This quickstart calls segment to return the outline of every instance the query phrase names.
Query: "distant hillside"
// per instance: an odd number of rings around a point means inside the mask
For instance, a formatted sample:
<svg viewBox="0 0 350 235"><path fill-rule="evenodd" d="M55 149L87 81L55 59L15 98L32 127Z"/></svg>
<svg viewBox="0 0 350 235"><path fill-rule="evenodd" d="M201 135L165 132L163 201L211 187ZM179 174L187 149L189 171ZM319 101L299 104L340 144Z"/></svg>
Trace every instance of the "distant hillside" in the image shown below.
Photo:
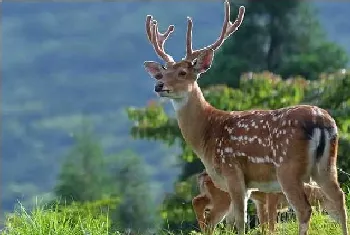
<svg viewBox="0 0 350 235"><path fill-rule="evenodd" d="M159 20L162 31L171 23L176 25L175 33L166 47L177 60L183 56L185 48L186 15L191 15L194 19L194 47L201 47L213 41L221 29L223 13L221 2L186 3L186 9L179 3L157 2L120 3L114 2L84 3L2 3L2 50L2 143L2 186L1 195L3 209L11 209L16 199L25 199L51 190L63 156L72 143L71 133L79 126L82 116L89 118L95 124L98 136L107 152L114 152L129 148L140 154L154 170L154 179L164 183L164 190L171 190L173 181L179 171L172 165L175 163L174 152L158 143L133 140L129 135L129 124L124 109L129 106L144 106L149 99L154 99L152 81L144 71L142 64L144 60L157 60L152 48L148 43L144 31L144 22L146 14L152 14ZM350 3L317 3L320 19L330 38L344 46L350 54L350 36L348 15L350 11Z"/></svg>

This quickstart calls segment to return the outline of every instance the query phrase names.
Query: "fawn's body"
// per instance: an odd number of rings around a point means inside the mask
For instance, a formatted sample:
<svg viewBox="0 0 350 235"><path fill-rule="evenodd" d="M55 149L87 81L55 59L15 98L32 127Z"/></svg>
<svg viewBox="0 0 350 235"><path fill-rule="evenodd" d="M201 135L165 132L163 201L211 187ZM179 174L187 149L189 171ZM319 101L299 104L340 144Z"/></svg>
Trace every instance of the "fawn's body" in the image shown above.
<svg viewBox="0 0 350 235"><path fill-rule="evenodd" d="M143 64L148 73L157 81L154 89L160 97L165 97L171 99L183 137L203 163L215 186L229 193L231 201L232 217L240 234L244 234L245 228L244 214L250 188L257 188L263 192L284 192L289 202L296 211L299 224L299 235L307 234L311 213L311 207L303 189L303 182L309 182L310 177L318 183L327 196L336 206L338 220L341 224L344 235L348 235L346 223L347 219L344 195L338 184L336 166L338 139L337 127L334 121L326 111L314 106L303 105L274 110L245 111L229 112L216 109L206 102L196 80L200 75L208 70L212 63L215 51L221 46L225 39L238 29L244 18L244 7L240 7L238 16L235 22L230 22L230 7L229 2L225 0L225 19L220 37L211 45L200 50L192 50L192 20L188 18L186 53L186 57L179 62L175 62L173 58L164 51L164 42L175 28L171 25L163 35L158 32L157 22L147 15L146 26L147 36L158 56L166 62L165 66L153 61L147 61ZM233 220L228 223L233 225Z"/></svg>

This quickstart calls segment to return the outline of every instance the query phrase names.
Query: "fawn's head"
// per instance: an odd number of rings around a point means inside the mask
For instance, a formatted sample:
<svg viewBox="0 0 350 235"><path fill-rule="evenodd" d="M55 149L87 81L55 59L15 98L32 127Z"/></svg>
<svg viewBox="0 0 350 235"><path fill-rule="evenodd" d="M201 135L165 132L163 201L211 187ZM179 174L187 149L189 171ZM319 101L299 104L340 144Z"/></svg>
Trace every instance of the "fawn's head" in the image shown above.
<svg viewBox="0 0 350 235"><path fill-rule="evenodd" d="M205 168L202 172L197 175L197 181L199 188L199 189L201 193L205 193L207 190L206 191L206 186L209 184L213 184L213 183L210 177L206 171Z"/></svg>
<svg viewBox="0 0 350 235"><path fill-rule="evenodd" d="M155 90L159 96L174 99L180 99L185 97L192 89L199 75L207 71L211 66L214 55L214 51L218 49L228 37L236 31L243 21L245 9L242 5L239 9L239 15L233 24L230 20L230 3L226 0L225 3L225 18L220 37L212 44L199 50L192 51L192 30L193 24L192 19L188 17L186 40L186 54L185 58L178 62L175 62L173 58L164 51L164 43L168 37L174 30L174 26L170 25L165 33L159 33L157 23L150 14L146 19L146 30L148 39L152 45L157 55L165 62L165 66L157 62L151 61L145 61L144 64L146 70L152 77L156 79Z"/></svg>

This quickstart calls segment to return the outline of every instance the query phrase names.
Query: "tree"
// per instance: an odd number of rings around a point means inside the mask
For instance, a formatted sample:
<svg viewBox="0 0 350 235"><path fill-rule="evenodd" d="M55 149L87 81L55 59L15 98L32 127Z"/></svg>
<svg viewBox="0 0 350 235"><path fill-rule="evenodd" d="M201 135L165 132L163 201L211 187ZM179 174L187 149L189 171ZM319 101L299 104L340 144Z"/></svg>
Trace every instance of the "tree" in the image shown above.
<svg viewBox="0 0 350 235"><path fill-rule="evenodd" d="M326 36L315 17L315 12L311 7L310 3L299 0L285 0L282 5L279 1L269 0L254 1L252 0L240 1L246 8L246 12L244 20L239 30L224 43L222 50L217 53L216 58L211 70L204 74L199 83L203 86L208 86L212 84L225 84L231 87L238 87L240 75L246 72L260 72L265 70L273 73L280 74L284 79L289 77L298 76L302 76L307 79L316 79L321 72L334 72L345 67L348 60L346 53L340 46L327 40ZM232 11L232 20L236 17L237 11ZM237 1L233 1L230 5L239 5ZM236 6L232 6L233 10L238 8Z"/></svg>
<svg viewBox="0 0 350 235"><path fill-rule="evenodd" d="M94 137L92 131L91 126L85 123L82 127L81 131L74 136L75 144L65 159L60 173L58 177L58 182L55 188L55 194L59 196L67 202L78 201L82 202L96 200L102 197L105 191L103 182L106 180L107 175L105 175L103 157L104 154L100 145Z"/></svg>
<svg viewBox="0 0 350 235"><path fill-rule="evenodd" d="M116 213L112 213L111 217L113 221L117 221L115 225L116 228L129 229L145 234L147 231L151 231L155 229L159 223L159 219L156 213L157 206L156 206L154 190L153 191L154 184L152 184L145 163L136 155L130 151L123 151L121 153L107 157L106 161L108 166L106 170L110 175L109 180L111 184L116 184L117 189L121 195L121 202Z"/></svg>
<svg viewBox="0 0 350 235"><path fill-rule="evenodd" d="M158 221L157 213L157 209L152 192L153 185L150 180L145 164L139 157L130 151L125 151L117 154L105 155L100 144L94 136L91 126L85 123L79 133L74 135L75 143L65 160L58 178L58 182L55 188L55 192L64 204L76 204L89 207L98 208L105 210L107 205L108 209L108 213L111 220L111 226L112 230L117 231L128 229L139 231L145 234L146 231L155 229Z"/></svg>

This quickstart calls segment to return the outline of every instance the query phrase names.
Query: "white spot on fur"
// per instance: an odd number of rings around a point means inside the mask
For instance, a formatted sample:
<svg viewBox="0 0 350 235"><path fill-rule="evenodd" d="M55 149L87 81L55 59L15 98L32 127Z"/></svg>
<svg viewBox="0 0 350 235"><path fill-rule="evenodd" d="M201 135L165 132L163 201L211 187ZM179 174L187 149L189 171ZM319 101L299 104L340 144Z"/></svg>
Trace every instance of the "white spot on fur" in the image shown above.
<svg viewBox="0 0 350 235"><path fill-rule="evenodd" d="M273 149L273 157L276 157L276 151L277 150Z"/></svg>

